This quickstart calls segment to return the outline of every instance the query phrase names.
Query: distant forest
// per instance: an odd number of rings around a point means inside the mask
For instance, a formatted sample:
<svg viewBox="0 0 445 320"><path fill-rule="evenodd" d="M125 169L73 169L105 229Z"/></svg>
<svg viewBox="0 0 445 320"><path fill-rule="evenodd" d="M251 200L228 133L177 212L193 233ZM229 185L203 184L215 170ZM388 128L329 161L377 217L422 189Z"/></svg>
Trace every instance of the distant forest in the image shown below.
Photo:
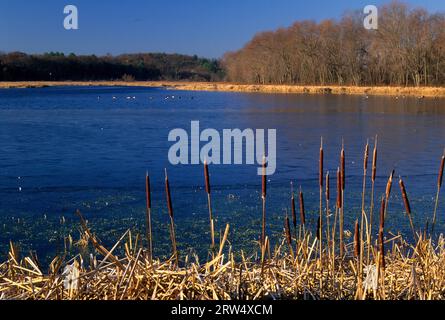
<svg viewBox="0 0 445 320"><path fill-rule="evenodd" d="M175 54L152 53L144 54L128 54L116 56L78 56L74 54L66 55L62 53L52 52L40 55L30 55L18 52L0 54L0 81L59 81L66 80L79 81L102 80L123 80L127 81L138 80L180 80L203 81L213 81L222 80L223 74L218 60L213 60L191 56Z"/></svg>
<svg viewBox="0 0 445 320"><path fill-rule="evenodd" d="M378 30L366 30L363 25L364 15L360 12L346 13L340 21L328 20L317 23L310 21L297 22L290 27L271 32L258 33L243 49L224 55L223 62L227 81L262 84L347 85L383 85L428 86L445 84L445 14L430 14L422 9L412 9L399 2L393 2L378 9Z"/></svg>
<svg viewBox="0 0 445 320"><path fill-rule="evenodd" d="M77 56L73 54L51 53L40 55L29 55L17 52L0 55L0 81L39 80L161 80L224 81L241 83L264 84L337 85L441 86L445 84L445 14L441 13L431 14L420 8L413 9L400 2L395 1L378 9L378 30L366 30L363 25L364 15L359 11L347 13L339 20L326 20L319 23L312 21L300 21L287 28L259 33L239 51L226 53L222 59L215 60L176 54L130 54L115 56Z"/></svg>

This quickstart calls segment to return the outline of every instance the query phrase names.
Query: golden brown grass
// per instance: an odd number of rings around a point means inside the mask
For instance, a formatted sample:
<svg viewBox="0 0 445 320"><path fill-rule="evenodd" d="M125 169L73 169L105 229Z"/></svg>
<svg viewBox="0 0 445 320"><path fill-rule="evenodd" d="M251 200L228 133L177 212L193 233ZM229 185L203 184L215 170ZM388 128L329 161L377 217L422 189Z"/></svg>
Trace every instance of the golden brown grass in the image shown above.
<svg viewBox="0 0 445 320"><path fill-rule="evenodd" d="M39 81L27 81L23 82L0 82L0 88L27 88L64 85L65 86L130 86L153 87L165 87L171 89L193 91L212 91L235 92L247 92L292 94L325 94L348 95L372 95L383 96L406 97L410 96L419 98L428 97L445 97L445 87L407 87L385 86L337 86L333 85L319 86L287 85L257 85L241 84L221 82L184 82L162 81L136 81L132 82L118 81L80 81L76 82L70 81L59 82Z"/></svg>
<svg viewBox="0 0 445 320"><path fill-rule="evenodd" d="M444 242L442 237L436 247L430 240L419 239L417 245L409 246L399 235L385 241L392 249L386 256L385 269L376 267L377 263L373 262L365 268L360 287L358 285L357 262L352 245L347 245L348 253L344 258L329 259L326 251L323 269L319 268L319 262L315 256L316 240L309 235L297 242L296 253L290 251L283 241L274 251L272 256L261 259L255 257L235 259L229 248L223 252L227 243L227 235L221 240L219 252L212 261L202 264L193 256L186 257L182 267L178 268L174 257L166 261L155 260L151 263L145 250L131 240L131 234L128 230L124 235L108 253L100 259L92 258L90 262L78 256L68 261L56 257L51 264L49 273L45 274L31 257L20 258L12 244L8 260L0 265L0 299L7 299L146 299L165 300L180 299L189 300L240 299L244 300L265 299L445 299L445 261ZM71 287L64 282L67 277L61 270L65 264L76 270L78 285ZM112 254L119 245L125 248L125 256L118 258Z"/></svg>

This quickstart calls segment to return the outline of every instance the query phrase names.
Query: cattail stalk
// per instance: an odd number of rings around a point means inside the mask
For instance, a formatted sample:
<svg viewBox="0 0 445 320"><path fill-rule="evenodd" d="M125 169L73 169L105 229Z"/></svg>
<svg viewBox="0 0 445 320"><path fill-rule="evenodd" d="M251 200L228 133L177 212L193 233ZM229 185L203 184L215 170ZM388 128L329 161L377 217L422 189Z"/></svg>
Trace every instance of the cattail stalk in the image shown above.
<svg viewBox="0 0 445 320"><path fill-rule="evenodd" d="M322 203L323 199L323 194L324 172L324 157L323 142L323 138L321 138L321 142L319 154L319 223L319 228L318 232L319 232L318 238L319 242L319 253L320 267L322 270L322 260L323 244L322 237L323 221L322 216L323 218L323 207Z"/></svg>
<svg viewBox="0 0 445 320"><path fill-rule="evenodd" d="M340 219L340 256L343 257L344 253L344 243L343 239L344 235L343 233L344 229L344 204L345 182L345 156L344 143L342 143L342 147L340 159L340 173L341 183L340 198L341 202Z"/></svg>
<svg viewBox="0 0 445 320"><path fill-rule="evenodd" d="M291 210L293 227L294 227L295 238L297 238L297 220L296 215L295 200L293 187L293 183L291 181Z"/></svg>
<svg viewBox="0 0 445 320"><path fill-rule="evenodd" d="M213 250L215 247L215 242L214 223L211 200L211 190L209 174L208 164L206 160L204 162L204 167L205 187L207 195L208 206L209 216L210 229L211 239L211 249Z"/></svg>
<svg viewBox="0 0 445 320"><path fill-rule="evenodd" d="M262 226L261 243L264 247L265 244L266 232L265 230L266 226L266 205L267 185L266 164L266 159L264 155L263 157L262 172Z"/></svg>
<svg viewBox="0 0 445 320"><path fill-rule="evenodd" d="M360 242L361 244L360 237L360 229L358 220L357 219L355 223L354 236L354 258L355 256L358 260L360 257L360 246L361 248Z"/></svg>
<svg viewBox="0 0 445 320"><path fill-rule="evenodd" d="M387 202L386 201L385 196L383 196L381 201L380 218L380 222L378 238L378 242L379 246L378 250L379 254L379 260L381 261L378 261L380 269L383 272L385 269L385 260L384 239L384 230L385 218L386 206Z"/></svg>
<svg viewBox="0 0 445 320"><path fill-rule="evenodd" d="M341 219L341 214L342 202L341 197L342 199L341 181L341 177L340 168L337 168L337 190L336 213L335 220L336 218L336 221L338 216L339 230L339 246L340 256L344 255L343 254L343 225ZM333 235L333 239L335 239L335 228L336 224L334 222Z"/></svg>
<svg viewBox="0 0 445 320"><path fill-rule="evenodd" d="M386 266L385 259L384 239L384 231L383 229L379 229L379 237L378 235L379 242L378 240L379 246L379 253L380 259L379 263L381 271L382 272L384 272Z"/></svg>
<svg viewBox="0 0 445 320"><path fill-rule="evenodd" d="M177 249L175 231L174 216L171 197L170 187L168 178L167 169L165 169L165 186L166 196L168 211L170 219L170 233L172 244L172 249L174 258L175 258L176 265L177 267L179 263L179 259Z"/></svg>
<svg viewBox="0 0 445 320"><path fill-rule="evenodd" d="M386 201L385 206L385 220L387 215L389 199L391 194L393 179L395 172L395 170L393 170L390 175L388 179L385 191L385 197Z"/></svg>
<svg viewBox="0 0 445 320"><path fill-rule="evenodd" d="M376 179L377 165L377 156L378 152L377 150L378 136L376 136L374 145L373 154L372 164L371 181L372 185L371 186L371 200L370 209L369 220L368 225L369 223L368 240L368 247L367 262L369 266L370 261L370 257L371 247L373 220L374 198L375 183Z"/></svg>
<svg viewBox="0 0 445 320"><path fill-rule="evenodd" d="M403 200L405 208L406 213L409 219L410 225L413 235L413 239L416 240L416 237L415 230L412 218L411 209L408 197L404 183L401 177L399 177L399 184L402 195Z"/></svg>
<svg viewBox="0 0 445 320"><path fill-rule="evenodd" d="M148 252L150 264L152 261L153 254L152 237L151 214L151 196L150 179L147 171L146 176L146 237L148 245Z"/></svg>
<svg viewBox="0 0 445 320"><path fill-rule="evenodd" d="M320 217L318 217L317 222L316 234L317 240L321 242L322 235L322 231L321 226L322 226Z"/></svg>
<svg viewBox="0 0 445 320"><path fill-rule="evenodd" d="M366 179L368 166L369 152L369 141L367 141L364 152L363 167L363 175L362 196L362 202L361 219L360 226L361 224L360 235L360 248L359 246L360 254L359 275L359 282L361 282L361 278L363 262L363 255L364 251L363 242L363 236L364 228L363 228L365 221L365 203L366 183ZM367 229L368 231L368 226Z"/></svg>
<svg viewBox="0 0 445 320"><path fill-rule="evenodd" d="M354 234L354 257L358 260L356 261L357 265L357 280L356 295L356 299L360 299L362 295L362 251L362 242L361 237L362 233L361 229L363 229L363 226L360 230L360 226L358 221L357 219L355 223Z"/></svg>
<svg viewBox="0 0 445 320"><path fill-rule="evenodd" d="M385 219L386 201L385 196L382 196L381 202L380 213L380 223L379 228L383 229L384 227Z"/></svg>
<svg viewBox="0 0 445 320"><path fill-rule="evenodd" d="M329 202L330 200L330 177L329 170L326 174L325 183L325 188L326 208L326 226L327 232L326 232L328 248L328 252L330 252L330 216L329 218L330 212Z"/></svg>
<svg viewBox="0 0 445 320"><path fill-rule="evenodd" d="M364 153L363 170L363 177L362 196L362 212L364 212L365 208L365 199L366 183L366 179L368 166L369 152L369 142L367 142Z"/></svg>
<svg viewBox="0 0 445 320"><path fill-rule="evenodd" d="M305 215L305 211L304 198L301 186L300 187L299 197L300 217L300 224L302 228L303 232L303 243L302 241L303 248L306 248L306 237L305 222L306 224ZM307 253L305 249L304 252L305 257ZM301 240L301 235L300 238Z"/></svg>
<svg viewBox="0 0 445 320"><path fill-rule="evenodd" d="M289 249L292 258L293 260L294 256L292 245L292 240L290 226L289 218L286 214L285 220L285 224L284 225L285 229L285 233L286 239Z"/></svg>
<svg viewBox="0 0 445 320"><path fill-rule="evenodd" d="M300 186L299 198L300 214L300 221L303 227L305 226L305 211L304 198L303 193Z"/></svg>
<svg viewBox="0 0 445 320"><path fill-rule="evenodd" d="M443 181L443 177L445 164L445 152L441 159L441 163L440 165L438 177L437 188L435 204L433 217L432 226L432 230L431 232L433 235L435 226L436 220L436 216L438 207L440 191L442 186Z"/></svg>

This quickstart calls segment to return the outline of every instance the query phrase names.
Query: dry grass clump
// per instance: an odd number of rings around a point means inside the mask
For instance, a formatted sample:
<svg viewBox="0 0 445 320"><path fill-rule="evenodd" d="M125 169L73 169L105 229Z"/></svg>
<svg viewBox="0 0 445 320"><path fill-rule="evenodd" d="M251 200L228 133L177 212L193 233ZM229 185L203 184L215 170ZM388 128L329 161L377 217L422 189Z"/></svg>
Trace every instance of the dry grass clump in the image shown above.
<svg viewBox="0 0 445 320"><path fill-rule="evenodd" d="M271 299L445 299L445 261L444 242L441 237L438 246L433 246L431 240L420 239L415 246L408 246L399 235L385 241L392 249L386 255L385 268L378 268L374 262L367 266L363 272L362 285L358 286L356 258L352 247L349 254L342 259L337 256L335 262L326 258L321 270L315 255L315 245L305 246L317 242L310 235L301 243L295 257L287 251L284 242L276 248L272 256L245 258L243 254L241 261L236 261L229 247L227 255L220 253L211 261L201 264L196 256L186 256L182 267L176 267L175 257L166 261L154 260L151 263L146 251L139 246L131 246L129 238L131 234L127 231L106 256L99 259L92 256L85 260L80 255L68 261L58 257L52 262L48 274L44 274L32 257L20 258L12 245L8 261L0 265L0 299L26 299L113 300L117 299L192 300L238 299L242 300ZM119 245L125 247L125 256L118 258L112 254ZM224 247L224 241L219 248Z"/></svg>
<svg viewBox="0 0 445 320"><path fill-rule="evenodd" d="M78 211L81 229L81 244L94 246L94 251L89 256L79 255L67 260L66 255L57 257L51 262L48 272L43 272L35 256L21 257L17 247L11 242L7 261L0 264L0 299L132 299L183 300L232 299L244 300L267 299L428 299L440 300L445 298L445 240L442 235L436 237L433 228L416 229L412 220L412 212L405 183L399 178L400 191L405 209L405 215L410 225L414 241L410 244L400 235L385 232L385 220L395 172L391 172L381 199L377 235L373 233L374 183L376 179L377 161L377 144L375 141L371 177L372 188L370 206L367 212L365 194L369 153L369 142L365 148L363 166L362 211L355 213L355 229L351 240L344 228L344 215L346 184L346 160L344 144L342 145L337 173L337 200L332 208L329 203L331 191L328 172L324 172L324 160L323 143L320 149L319 165L320 212L306 212L301 186L299 193L300 216L298 221L295 205L295 194L291 183L290 201L292 224L287 213L284 219L283 236L281 241L272 248L267 232L266 201L267 192L266 165L264 160L261 184L262 223L258 228L258 251L247 257L243 251L237 254L232 251L229 235L229 223L217 242L214 236L214 214L212 210L209 165L204 163L204 180L208 203L211 238L207 262L201 262L196 254L181 256L176 246L175 226L172 195L168 177L165 171L165 186L166 204L170 221L169 230L171 238L172 257L165 261L152 256L151 201L150 179L146 175L146 246L137 234L134 238L129 229L111 248L105 248L88 225L82 214ZM436 202L433 217L437 219L437 205L443 177L444 157L441 157ZM314 233L307 224L306 214L312 214L317 223Z"/></svg>

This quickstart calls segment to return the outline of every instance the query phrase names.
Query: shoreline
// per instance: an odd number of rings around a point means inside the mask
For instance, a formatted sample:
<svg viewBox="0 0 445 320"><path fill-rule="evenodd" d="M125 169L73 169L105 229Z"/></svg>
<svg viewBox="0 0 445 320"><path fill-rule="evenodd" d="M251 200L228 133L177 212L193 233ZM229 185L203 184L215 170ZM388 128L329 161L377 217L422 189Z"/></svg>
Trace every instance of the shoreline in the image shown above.
<svg viewBox="0 0 445 320"><path fill-rule="evenodd" d="M359 95L405 97L430 98L445 98L445 87L401 87L379 86L313 86L291 85L265 85L241 84L218 82L198 82L152 81L137 81L133 82L119 81L62 81L58 82L54 81L21 81L17 82L0 82L0 89L21 88L38 88L58 86L110 86L139 87L162 87L173 90L194 91L223 92L265 93L276 94L318 94L327 95L331 94L336 95Z"/></svg>

